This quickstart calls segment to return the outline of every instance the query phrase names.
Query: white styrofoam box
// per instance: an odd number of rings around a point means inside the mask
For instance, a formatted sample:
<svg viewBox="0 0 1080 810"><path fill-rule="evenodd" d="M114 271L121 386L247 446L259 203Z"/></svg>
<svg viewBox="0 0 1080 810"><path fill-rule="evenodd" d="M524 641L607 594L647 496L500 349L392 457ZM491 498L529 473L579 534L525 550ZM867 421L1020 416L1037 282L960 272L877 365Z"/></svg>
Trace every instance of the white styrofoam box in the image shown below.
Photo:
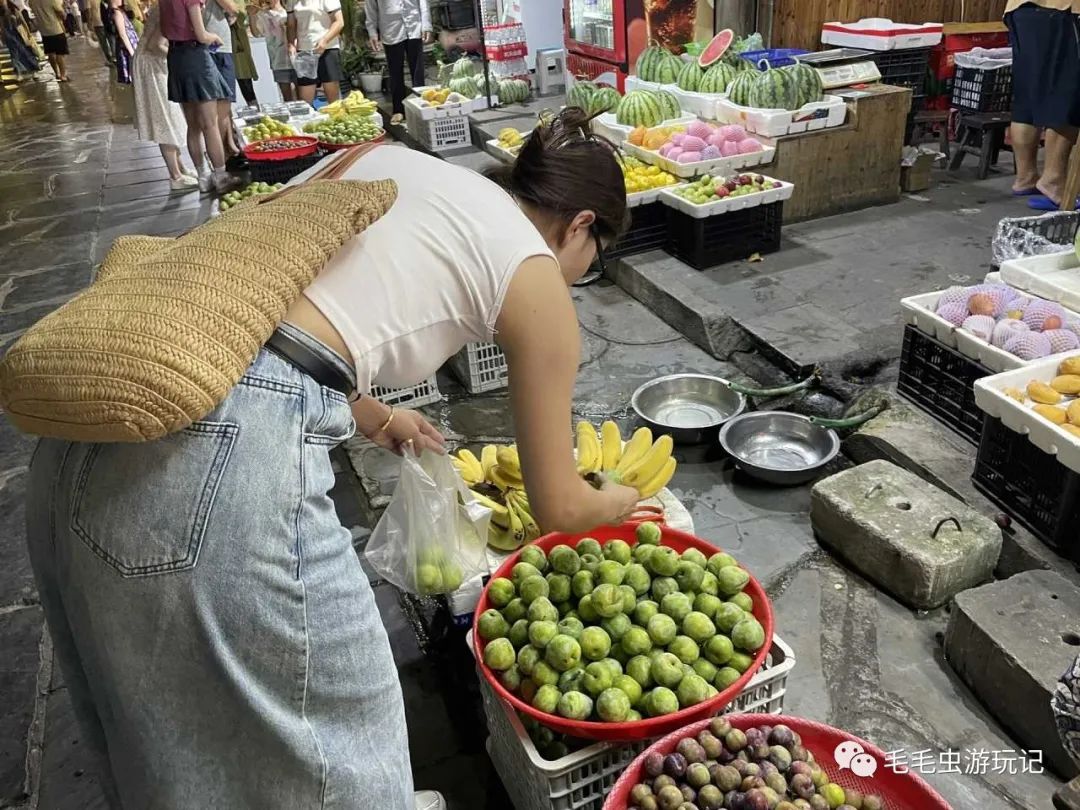
<svg viewBox="0 0 1080 810"><path fill-rule="evenodd" d="M1045 299L1055 301L1072 310L1080 311L1080 261L1074 249L1061 252L1004 261L1000 268L1001 277L1005 283Z"/></svg>
<svg viewBox="0 0 1080 810"><path fill-rule="evenodd" d="M624 94L631 92L633 90L646 90L655 91L663 89L670 90L675 85L666 85L655 82L649 82L642 80L635 75L630 75L625 78L624 83Z"/></svg>
<svg viewBox="0 0 1080 810"><path fill-rule="evenodd" d="M821 40L823 44L845 47L862 48L877 51L930 47L939 44L943 37L943 25L939 23L912 24L904 23L896 23L888 19L878 18L865 18L853 23L827 22L822 27Z"/></svg>
<svg viewBox="0 0 1080 810"><path fill-rule="evenodd" d="M501 161L513 164L517 157L517 154L502 147L498 139L491 139L485 142L491 154Z"/></svg>
<svg viewBox="0 0 1080 810"><path fill-rule="evenodd" d="M664 89L669 89L679 101L681 109L688 111L703 119L712 120L716 119L716 108L719 101L727 97L726 93L715 94L711 93L703 93L683 90L674 84Z"/></svg>
<svg viewBox="0 0 1080 810"><path fill-rule="evenodd" d="M716 201L698 205L667 189L661 192L660 199L664 204L697 219L702 219L712 216L786 200L793 195L794 185L780 180L782 186L750 194L731 197L719 198ZM766 177L767 181L774 179Z"/></svg>
<svg viewBox="0 0 1080 810"><path fill-rule="evenodd" d="M662 192L685 184L678 183L664 187L650 189L645 191L630 193L626 194L627 204L628 208L652 203L658 200Z"/></svg>
<svg viewBox="0 0 1080 810"><path fill-rule="evenodd" d="M689 178L702 174L724 174L755 166L771 163L775 156L776 148L771 144L762 144L765 148L760 152L688 163L679 163L662 156L657 152L626 142L622 145L625 152L646 162L659 167L665 171L681 178Z"/></svg>
<svg viewBox="0 0 1080 810"><path fill-rule="evenodd" d="M933 336L943 344L956 348L963 354L976 360L994 372L1002 372L1021 367L1028 366L1042 361L1025 361L978 338L969 332L953 325L935 312L938 301L944 290L903 298L900 303L905 323L910 323L923 332Z"/></svg>
<svg viewBox="0 0 1080 810"><path fill-rule="evenodd" d="M592 120L593 131L609 139L618 145L624 142L634 127L626 125L619 124L614 113L609 112L601 114ZM693 115L687 114L674 119L670 119L657 124L657 127L691 123L698 119Z"/></svg>
<svg viewBox="0 0 1080 810"><path fill-rule="evenodd" d="M1031 442L1044 452L1054 456L1071 471L1080 473L1080 438L1076 437L1034 412L1030 402L1021 403L1003 393L1005 388L1014 388L1024 391L1029 382L1036 380L1048 383L1057 375L1060 362L1065 358L1079 356L1078 351L1071 351L1035 361L1021 368L980 379L975 382L975 397L977 406L986 413L1001 420L1003 424L1018 433L1028 436Z"/></svg>
<svg viewBox="0 0 1080 810"><path fill-rule="evenodd" d="M769 137L773 137L840 126L846 119L847 108L843 99L837 96L825 95L823 100L807 104L794 111L761 109L737 105L728 98L720 99L716 105L716 120L731 124L739 124L751 132Z"/></svg>

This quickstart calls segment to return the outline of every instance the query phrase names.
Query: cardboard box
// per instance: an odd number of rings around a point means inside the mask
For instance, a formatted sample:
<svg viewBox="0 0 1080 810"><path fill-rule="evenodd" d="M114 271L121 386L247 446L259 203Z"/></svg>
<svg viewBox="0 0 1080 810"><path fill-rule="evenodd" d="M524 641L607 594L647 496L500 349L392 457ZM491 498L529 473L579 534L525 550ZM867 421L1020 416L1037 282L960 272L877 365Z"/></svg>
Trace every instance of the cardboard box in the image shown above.
<svg viewBox="0 0 1080 810"><path fill-rule="evenodd" d="M923 191L929 189L931 184L931 170L937 159L934 155L920 154L912 166L902 166L900 181L901 191L909 193Z"/></svg>

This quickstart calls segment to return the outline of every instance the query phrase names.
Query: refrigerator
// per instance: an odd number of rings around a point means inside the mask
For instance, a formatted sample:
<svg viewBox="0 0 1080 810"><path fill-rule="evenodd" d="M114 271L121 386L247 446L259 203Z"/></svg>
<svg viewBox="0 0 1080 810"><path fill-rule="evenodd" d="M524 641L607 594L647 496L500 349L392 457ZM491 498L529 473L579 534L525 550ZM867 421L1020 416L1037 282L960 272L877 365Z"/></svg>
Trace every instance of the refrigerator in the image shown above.
<svg viewBox="0 0 1080 810"><path fill-rule="evenodd" d="M568 72L572 78L587 79L611 85L623 92L625 77L632 72L637 57L651 40L679 54L688 41L711 39L714 33L715 13L713 0L563 0L565 40Z"/></svg>

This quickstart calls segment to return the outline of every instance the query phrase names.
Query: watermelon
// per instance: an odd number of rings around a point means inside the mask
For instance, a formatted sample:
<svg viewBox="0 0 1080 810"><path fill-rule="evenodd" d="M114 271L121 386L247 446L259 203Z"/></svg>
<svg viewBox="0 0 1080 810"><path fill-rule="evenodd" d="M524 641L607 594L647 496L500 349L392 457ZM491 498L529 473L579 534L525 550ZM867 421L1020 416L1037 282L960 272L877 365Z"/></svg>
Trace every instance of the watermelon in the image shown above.
<svg viewBox="0 0 1080 810"><path fill-rule="evenodd" d="M471 77L460 77L449 80L448 86L451 91L471 99L479 96L480 92L475 79Z"/></svg>
<svg viewBox="0 0 1080 810"><path fill-rule="evenodd" d="M823 88L821 77L817 70L803 63L796 62L795 64L782 69L791 75L795 82L798 95L797 105L800 106L822 100Z"/></svg>
<svg viewBox="0 0 1080 810"><path fill-rule="evenodd" d="M657 90L655 95L660 105L663 116L663 121L680 117L682 113L679 100L673 93L665 90Z"/></svg>
<svg viewBox="0 0 1080 810"><path fill-rule="evenodd" d="M599 87L591 97L588 111L590 115L594 115L616 109L622 97L616 89L609 87Z"/></svg>
<svg viewBox="0 0 1080 810"><path fill-rule="evenodd" d="M467 56L463 56L453 63L450 78L455 79L474 77L476 71L473 62Z"/></svg>
<svg viewBox="0 0 1080 810"><path fill-rule="evenodd" d="M635 64L635 73L640 80L665 84L675 83L678 74L682 66L682 61L675 55L660 45L650 45L641 52Z"/></svg>
<svg viewBox="0 0 1080 810"><path fill-rule="evenodd" d="M707 68L717 61L722 58L730 46L734 38L733 32L729 29L724 29L715 36L703 50L697 60L700 67Z"/></svg>
<svg viewBox="0 0 1080 810"><path fill-rule="evenodd" d="M507 79L500 82L498 86L498 94L501 103L518 103L526 101L530 95L531 89L530 83L521 79Z"/></svg>
<svg viewBox="0 0 1080 810"><path fill-rule="evenodd" d="M594 83L587 81L576 81L567 93L566 106L571 107L577 107L588 112L591 107L591 100L597 89Z"/></svg>
<svg viewBox="0 0 1080 810"><path fill-rule="evenodd" d="M676 79L676 83L679 88L689 92L695 92L699 90L699 86L706 72L694 61L685 62Z"/></svg>
<svg viewBox="0 0 1080 810"><path fill-rule="evenodd" d="M749 106L757 108L792 110L798 108L798 92L794 77L781 69L768 68L758 74L750 88L749 95Z"/></svg>
<svg viewBox="0 0 1080 810"><path fill-rule="evenodd" d="M750 90L756 81L759 75L757 72L740 72L735 74L735 78L731 82L727 90L730 101L735 104L742 106L750 106Z"/></svg>
<svg viewBox="0 0 1080 810"><path fill-rule="evenodd" d="M708 93L725 93L729 85L737 76L735 68L722 61L715 64L707 70L699 86L699 92Z"/></svg>
<svg viewBox="0 0 1080 810"><path fill-rule="evenodd" d="M664 118L663 110L659 101L654 94L648 91L636 90L625 95L616 107L616 119L619 124L635 127L640 126L650 127L658 125Z"/></svg>

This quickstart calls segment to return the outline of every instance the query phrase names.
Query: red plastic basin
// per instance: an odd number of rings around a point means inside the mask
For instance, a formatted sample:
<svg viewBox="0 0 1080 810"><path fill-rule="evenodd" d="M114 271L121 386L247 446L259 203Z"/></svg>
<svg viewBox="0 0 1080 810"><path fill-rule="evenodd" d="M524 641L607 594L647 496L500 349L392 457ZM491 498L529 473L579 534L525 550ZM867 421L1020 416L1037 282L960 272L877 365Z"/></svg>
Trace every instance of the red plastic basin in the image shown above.
<svg viewBox="0 0 1080 810"><path fill-rule="evenodd" d="M263 141L258 141L245 145L242 152L248 160L265 161L276 161L287 160L307 156L314 153L318 147L318 137L300 135L298 136L284 136L267 139L273 141L295 144L292 148L270 151L259 151L259 145Z"/></svg>
<svg viewBox="0 0 1080 810"><path fill-rule="evenodd" d="M754 726L785 724L801 736L803 746L812 753L831 781L845 788L856 789L865 794L875 794L881 798L887 810L951 810L951 806L923 780L913 772L900 773L885 767L886 760L884 752L860 738L830 726L798 717L772 714L731 714L724 717L736 728L744 730ZM712 719L705 719L677 730L647 748L629 765L612 788L603 805L603 810L628 810L630 790L641 780L644 758L651 753L667 754L673 752L679 740L688 735L696 735L707 727ZM849 769L841 769L833 756L837 746L844 742L855 742L862 746L863 751L875 758L878 767L871 777L858 777Z"/></svg>
<svg viewBox="0 0 1080 810"><path fill-rule="evenodd" d="M754 602L753 614L762 625L765 633L765 643L756 654L750 667L737 681L709 700L672 714L630 722L614 723L572 720L540 711L505 688L494 673L483 661L483 642L478 633L473 634L477 663L481 672L496 693L515 708L556 731L581 738L611 741L630 741L654 738L702 718L710 718L720 712L738 695L764 662L771 647L774 627L771 604L758 581L752 575L745 589ZM575 548L581 539L591 537L603 543L611 539L623 539L632 546L636 544L635 530L637 522L617 527L602 527L581 535L551 534L540 538L533 543L546 552L556 545L565 544ZM709 556L723 549L687 533L661 526L661 543L681 553L689 548L696 548ZM511 570L520 558L520 548L501 565L491 578L510 578ZM477 605L474 620L474 628L480 615L491 606L486 586Z"/></svg>

